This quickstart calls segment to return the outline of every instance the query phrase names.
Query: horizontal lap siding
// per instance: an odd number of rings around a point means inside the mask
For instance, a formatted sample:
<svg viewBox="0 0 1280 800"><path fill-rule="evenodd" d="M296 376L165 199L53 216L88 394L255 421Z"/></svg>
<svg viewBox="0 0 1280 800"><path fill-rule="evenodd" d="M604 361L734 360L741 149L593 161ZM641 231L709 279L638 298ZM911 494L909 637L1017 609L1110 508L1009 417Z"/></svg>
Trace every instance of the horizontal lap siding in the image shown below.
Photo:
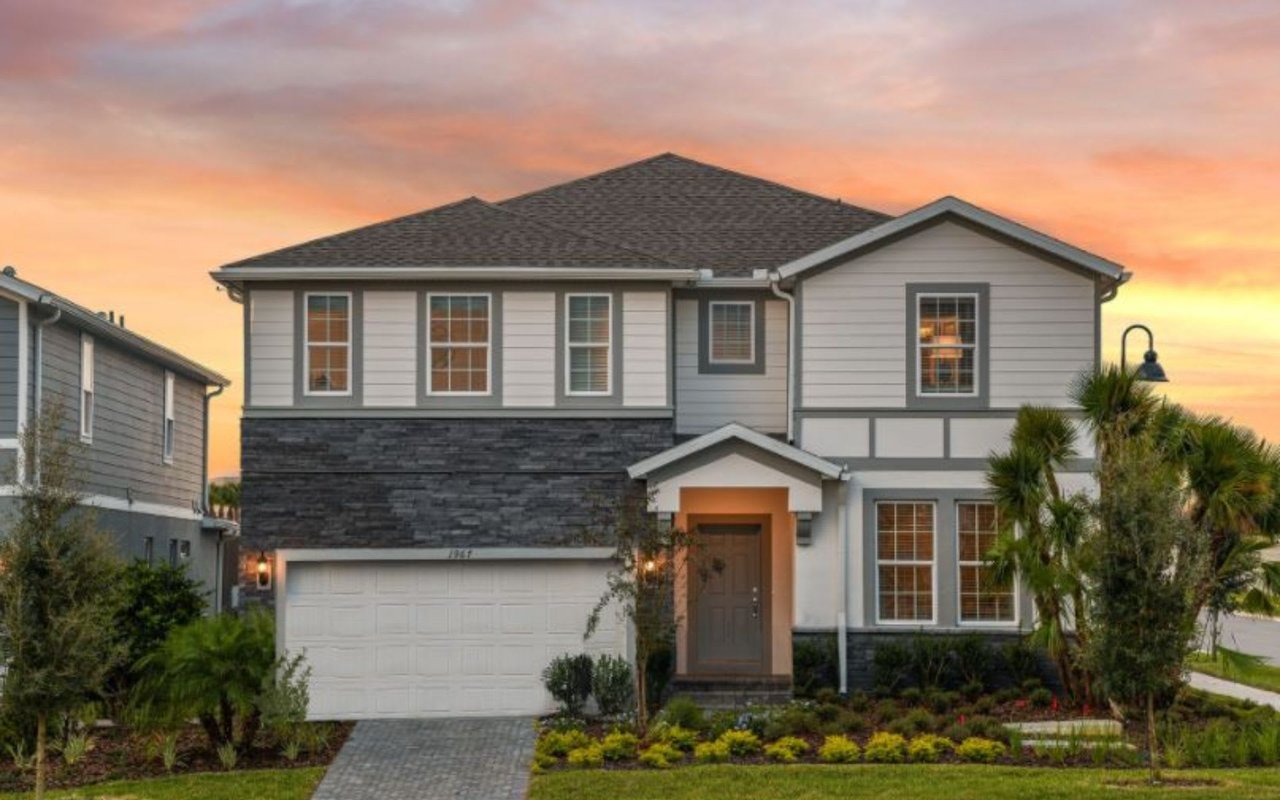
<svg viewBox="0 0 1280 800"><path fill-rule="evenodd" d="M368 406L411 406L415 404L417 387L417 294L410 291L394 292L368 291L363 294L363 403Z"/></svg>
<svg viewBox="0 0 1280 800"><path fill-rule="evenodd" d="M248 301L249 329L249 404L255 406L287 406L293 404L294 341L293 309L294 292L286 290L255 290L250 292Z"/></svg>
<svg viewBox="0 0 1280 800"><path fill-rule="evenodd" d="M502 296L503 319L502 324L503 372L502 393L504 407L550 407L555 405L556 335L556 298L554 292L525 292L507 291Z"/></svg>
<svg viewBox="0 0 1280 800"><path fill-rule="evenodd" d="M19 303L5 298L0 298L0 438L15 438L18 434L19 354Z"/></svg>
<svg viewBox="0 0 1280 800"><path fill-rule="evenodd" d="M623 404L630 407L663 406L667 404L668 329L667 306L667 294L662 292L626 292L623 296Z"/></svg>
<svg viewBox="0 0 1280 800"><path fill-rule="evenodd" d="M990 406L1009 409L1025 402L1069 405L1068 388L1074 376L1094 363L1096 348L1094 281L952 223L943 223L808 279L802 285L802 406L807 407L905 407L907 361L915 356L906 348L906 286L910 283L986 283L990 285L990 363L981 366L990 371Z"/></svg>

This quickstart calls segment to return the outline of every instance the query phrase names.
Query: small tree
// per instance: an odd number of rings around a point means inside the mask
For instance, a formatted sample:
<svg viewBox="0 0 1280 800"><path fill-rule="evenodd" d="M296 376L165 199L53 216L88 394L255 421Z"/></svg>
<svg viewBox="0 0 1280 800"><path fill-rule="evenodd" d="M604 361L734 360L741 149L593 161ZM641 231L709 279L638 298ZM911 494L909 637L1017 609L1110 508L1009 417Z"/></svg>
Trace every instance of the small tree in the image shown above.
<svg viewBox="0 0 1280 800"><path fill-rule="evenodd" d="M138 677L138 662L159 648L172 630L199 619L207 607L201 583L190 576L184 567L165 564L152 565L138 559L125 567L121 576L122 598L113 626L126 657L110 677L109 684L114 701L122 701Z"/></svg>
<svg viewBox="0 0 1280 800"><path fill-rule="evenodd" d="M583 537L590 544L604 544L614 548L615 567L608 573L606 590L589 615L584 639L594 635L606 610L616 608L620 616L632 626L635 638L634 673L638 724L642 731L647 728L650 708L648 669L654 656L673 648L681 619L675 607L674 592L680 579L704 581L714 572L723 569L722 564L701 559L701 550L691 535L650 512L650 496L639 492L626 492L612 498L598 498L593 503L592 522Z"/></svg>
<svg viewBox="0 0 1280 800"><path fill-rule="evenodd" d="M17 505L0 545L0 661L4 662L3 701L8 710L18 718L36 720L36 798L44 797L47 774L46 752L50 718L75 710L101 691L107 674L121 660L121 650L111 630L118 602L118 564L111 541L97 529L93 515L80 506L78 448L62 428L63 414L53 403L21 435L22 452L30 455L31 474L39 479L18 484Z"/></svg>
<svg viewBox="0 0 1280 800"><path fill-rule="evenodd" d="M1172 697L1181 683L1184 660L1194 647L1197 605L1195 595L1207 565L1204 533L1183 514L1188 498L1178 471L1145 434L1113 443L1099 468L1098 483L1107 487L1097 502L1098 529L1092 543L1093 557L1088 560L1089 610L1094 630L1084 654L1099 690L1114 702L1144 710L1151 779L1158 782L1160 773L1156 723L1156 707Z"/></svg>

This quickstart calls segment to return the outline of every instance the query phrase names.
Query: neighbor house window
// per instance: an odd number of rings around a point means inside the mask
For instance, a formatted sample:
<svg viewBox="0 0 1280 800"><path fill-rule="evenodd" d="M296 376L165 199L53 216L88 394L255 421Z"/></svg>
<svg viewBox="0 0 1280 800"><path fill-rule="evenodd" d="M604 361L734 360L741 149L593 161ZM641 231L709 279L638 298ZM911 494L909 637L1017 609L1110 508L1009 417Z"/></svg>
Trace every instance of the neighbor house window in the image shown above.
<svg viewBox="0 0 1280 800"><path fill-rule="evenodd" d="M491 302L490 295L429 294L428 301L429 394L460 395L486 395L490 393L491 349Z"/></svg>
<svg viewBox="0 0 1280 800"><path fill-rule="evenodd" d="M351 294L306 294L306 350L307 395L347 395L351 393Z"/></svg>
<svg viewBox="0 0 1280 800"><path fill-rule="evenodd" d="M1011 623L1016 620L1015 591L1012 582L1000 582L995 580L992 567L986 562L986 555L995 544L998 533L998 519L995 505L989 502L959 502L957 506L957 517L959 596L959 621L967 623Z"/></svg>
<svg viewBox="0 0 1280 800"><path fill-rule="evenodd" d="M143 560L149 565L154 564L154 537L149 536L144 538L143 549Z"/></svg>
<svg viewBox="0 0 1280 800"><path fill-rule="evenodd" d="M81 336L81 372L80 435L82 440L86 442L91 441L93 433L95 402L95 344L93 339L85 334Z"/></svg>
<svg viewBox="0 0 1280 800"><path fill-rule="evenodd" d="M612 298L608 295L568 295L566 301L567 393L571 395L609 395L612 389L611 372L611 337L612 325L611 310Z"/></svg>
<svg viewBox="0 0 1280 800"><path fill-rule="evenodd" d="M708 360L713 364L752 364L755 360L755 302L731 302L711 301L708 306L709 346Z"/></svg>
<svg viewBox="0 0 1280 800"><path fill-rule="evenodd" d="M191 542L188 540L180 540L172 539L169 543L169 555L170 565L175 567L189 560L191 555Z"/></svg>
<svg viewBox="0 0 1280 800"><path fill-rule="evenodd" d="M173 461L175 438L175 424L174 401L175 377L173 373L165 371L164 375L163 418L163 462L171 465Z"/></svg>
<svg viewBox="0 0 1280 800"><path fill-rule="evenodd" d="M931 622L934 618L934 575L935 507L932 502L878 502L876 508L878 619L882 622Z"/></svg>
<svg viewBox="0 0 1280 800"><path fill-rule="evenodd" d="M977 394L977 365L978 296L973 294L921 294L917 295L919 394L935 396L973 396Z"/></svg>

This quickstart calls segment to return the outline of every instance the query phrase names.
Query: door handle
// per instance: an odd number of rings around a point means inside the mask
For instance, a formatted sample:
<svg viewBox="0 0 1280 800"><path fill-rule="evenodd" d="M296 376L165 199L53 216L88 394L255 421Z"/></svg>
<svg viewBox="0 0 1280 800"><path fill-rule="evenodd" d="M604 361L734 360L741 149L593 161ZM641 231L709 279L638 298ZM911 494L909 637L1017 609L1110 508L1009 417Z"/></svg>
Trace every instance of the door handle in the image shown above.
<svg viewBox="0 0 1280 800"><path fill-rule="evenodd" d="M753 586L752 591L752 619L759 619L760 604L759 603L759 589L757 586Z"/></svg>

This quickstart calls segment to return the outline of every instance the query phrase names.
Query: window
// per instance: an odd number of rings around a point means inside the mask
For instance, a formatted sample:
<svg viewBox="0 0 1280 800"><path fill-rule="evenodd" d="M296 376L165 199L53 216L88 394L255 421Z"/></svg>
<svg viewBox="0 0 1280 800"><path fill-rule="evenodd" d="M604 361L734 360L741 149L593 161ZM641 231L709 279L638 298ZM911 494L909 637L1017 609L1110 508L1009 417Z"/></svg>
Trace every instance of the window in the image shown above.
<svg viewBox="0 0 1280 800"><path fill-rule="evenodd" d="M934 526L935 508L932 502L880 502L876 504L878 620L882 622L898 623L911 622L932 622L934 618Z"/></svg>
<svg viewBox="0 0 1280 800"><path fill-rule="evenodd" d="M709 362L713 364L752 364L755 360L755 302L724 302L714 301L709 303L708 323L709 329Z"/></svg>
<svg viewBox="0 0 1280 800"><path fill-rule="evenodd" d="M171 539L169 543L169 555L170 565L175 567L184 562L189 561L191 554L191 544L189 540L183 540Z"/></svg>
<svg viewBox="0 0 1280 800"><path fill-rule="evenodd" d="M570 295L566 297L567 395L610 395L612 388L610 356L612 323L611 314L611 295Z"/></svg>
<svg viewBox="0 0 1280 800"><path fill-rule="evenodd" d="M175 375L167 370L164 374L163 417L163 462L172 465L174 452L175 426L174 401Z"/></svg>
<svg viewBox="0 0 1280 800"><path fill-rule="evenodd" d="M985 562L985 556L995 543L998 532L998 519L994 504L987 502L959 502L957 506L957 520L959 587L959 620L963 623L1011 623L1016 621L1015 590L1012 583L999 584L993 579L991 567Z"/></svg>
<svg viewBox="0 0 1280 800"><path fill-rule="evenodd" d="M81 393L80 416L80 433L82 441L88 442L92 441L95 404L95 386L94 382L95 362L94 340L85 334L81 336Z"/></svg>
<svg viewBox="0 0 1280 800"><path fill-rule="evenodd" d="M306 345L305 354L307 381L307 395L347 395L351 393L350 361L351 339L351 294L306 294Z"/></svg>
<svg viewBox="0 0 1280 800"><path fill-rule="evenodd" d="M977 396L977 364L978 296L973 294L922 294L917 297L918 309L918 394L933 396Z"/></svg>
<svg viewBox="0 0 1280 800"><path fill-rule="evenodd" d="M429 318L428 329L429 375L428 394L471 395L488 395L490 391L491 304L489 295L430 294L428 298Z"/></svg>
<svg viewBox="0 0 1280 800"><path fill-rule="evenodd" d="M170 566L177 566L179 562L178 559L178 540L172 539L169 542L169 560Z"/></svg>
<svg viewBox="0 0 1280 800"><path fill-rule="evenodd" d="M149 536L144 538L143 547L143 559L148 565L152 565L154 562L154 537Z"/></svg>

